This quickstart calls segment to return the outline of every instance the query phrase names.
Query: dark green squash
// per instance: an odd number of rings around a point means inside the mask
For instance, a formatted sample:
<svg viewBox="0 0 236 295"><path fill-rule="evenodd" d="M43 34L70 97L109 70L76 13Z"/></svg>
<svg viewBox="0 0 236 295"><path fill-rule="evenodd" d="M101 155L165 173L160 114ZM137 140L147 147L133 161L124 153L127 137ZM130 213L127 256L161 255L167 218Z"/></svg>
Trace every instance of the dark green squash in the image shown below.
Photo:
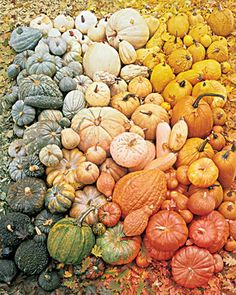
<svg viewBox="0 0 236 295"><path fill-rule="evenodd" d="M37 155L31 155L27 157L27 160L23 167L24 172L26 176L35 177L39 177L43 176L44 172L44 166L40 161Z"/></svg>
<svg viewBox="0 0 236 295"><path fill-rule="evenodd" d="M58 261L62 263L69 264L79 264L91 251L95 243L95 239L94 235L90 226L83 222L84 217L96 208L91 208L81 216L79 220L72 218L63 218L53 226L49 233L47 243L49 252L51 257Z"/></svg>
<svg viewBox="0 0 236 295"><path fill-rule="evenodd" d="M60 120L59 125L63 128L69 128L71 126L71 122L70 119L69 119L65 117L64 117Z"/></svg>
<svg viewBox="0 0 236 295"><path fill-rule="evenodd" d="M85 257L86 262L84 261L85 263L82 262L82 264L78 266L75 266L74 271L75 275L81 280L85 280L87 279L92 280L96 279L100 277L104 274L105 268L105 264L101 258L97 257L87 257L86 259Z"/></svg>
<svg viewBox="0 0 236 295"><path fill-rule="evenodd" d="M33 239L35 242L44 244L44 242L45 244L47 240L47 236L46 234L41 232L37 226L35 228L36 234Z"/></svg>
<svg viewBox="0 0 236 295"><path fill-rule="evenodd" d="M41 51L36 53L30 57L29 58L26 64L26 69L30 75L36 74L39 75L41 74L46 75L50 77L53 77L56 72L56 66L55 57L46 52L46 53L43 51Z"/></svg>
<svg viewBox="0 0 236 295"><path fill-rule="evenodd" d="M54 81L59 84L59 82L60 82L62 78L66 77L70 77L73 78L73 70L67 66L65 66L63 67L57 71L57 72L54 77Z"/></svg>
<svg viewBox="0 0 236 295"><path fill-rule="evenodd" d="M99 222L95 223L92 227L93 233L98 236L99 236L105 233L106 231L106 227L103 223Z"/></svg>
<svg viewBox="0 0 236 295"><path fill-rule="evenodd" d="M28 105L44 109L58 109L62 107L63 103L63 96L58 87L56 83L48 76L40 74L42 75L32 75L28 77L21 80L19 86L19 97Z"/></svg>
<svg viewBox="0 0 236 295"><path fill-rule="evenodd" d="M18 268L23 272L28 275L31 275L38 274L43 271L46 267L48 263L49 259L49 257L46 245L41 243L37 243L36 241L32 240L27 240L29 241L24 241L17 249L15 255L15 262Z"/></svg>
<svg viewBox="0 0 236 295"><path fill-rule="evenodd" d="M42 233L48 234L53 225L61 219L63 218L63 215L61 214L53 214L45 209L39 213L35 218L34 222L35 226L37 226Z"/></svg>
<svg viewBox="0 0 236 295"><path fill-rule="evenodd" d="M9 65L9 66L7 70L8 77L11 79L15 79L17 77L21 70L20 66L16 64L13 64Z"/></svg>
<svg viewBox="0 0 236 295"><path fill-rule="evenodd" d="M11 114L14 122L19 126L23 126L31 124L34 120L35 118L36 112L34 108L25 104L23 100L19 100L15 102L15 103L12 107Z"/></svg>
<svg viewBox="0 0 236 295"><path fill-rule="evenodd" d="M47 188L45 183L43 180L33 177L25 177L25 178L14 183L9 186L9 188L6 199L8 203L12 210L17 211L31 215L32 215L42 210L44 204L44 200Z"/></svg>
<svg viewBox="0 0 236 295"><path fill-rule="evenodd" d="M17 269L15 264L14 261L8 260L0 260L0 281L5 283L10 284L12 280L13 280L17 273Z"/></svg>
<svg viewBox="0 0 236 295"><path fill-rule="evenodd" d="M38 285L44 290L49 292L54 290L60 286L60 278L57 272L55 271L43 271L39 276L38 281Z"/></svg>
<svg viewBox="0 0 236 295"><path fill-rule="evenodd" d="M27 157L23 157L23 156L21 157L17 157L13 159L9 165L8 170L10 176L13 181L17 181L26 177L26 175L24 171L24 166L27 161Z"/></svg>
<svg viewBox="0 0 236 295"><path fill-rule="evenodd" d="M7 104L11 106L12 105L17 101L18 97L18 88L17 86L13 86L10 91L11 92L7 93L4 97L4 100Z"/></svg>
<svg viewBox="0 0 236 295"><path fill-rule="evenodd" d="M26 50L16 55L14 59L13 63L19 65L22 71L23 70L26 68L26 63L29 57L33 55L34 53L34 51L32 50Z"/></svg>

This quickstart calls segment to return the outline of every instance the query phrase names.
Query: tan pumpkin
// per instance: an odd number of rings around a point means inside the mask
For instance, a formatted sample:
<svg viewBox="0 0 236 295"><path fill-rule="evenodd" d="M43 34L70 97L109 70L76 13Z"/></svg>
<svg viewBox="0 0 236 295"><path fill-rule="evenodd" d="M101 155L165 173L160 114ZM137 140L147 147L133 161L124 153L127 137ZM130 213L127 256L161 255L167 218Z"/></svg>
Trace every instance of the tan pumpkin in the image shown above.
<svg viewBox="0 0 236 295"><path fill-rule="evenodd" d="M227 45L223 44L225 43L221 41L215 41L208 47L207 52L207 56L209 59L213 59L219 62L224 62L228 60L228 50Z"/></svg>
<svg viewBox="0 0 236 295"><path fill-rule="evenodd" d="M115 83L110 86L111 97L112 97L120 93L120 92L124 92L127 91L128 87L127 83L122 79L119 79L115 81Z"/></svg>
<svg viewBox="0 0 236 295"><path fill-rule="evenodd" d="M73 129L80 135L80 142L79 147L82 151L87 152L88 148L97 144L98 143L107 153L109 150L110 144L113 138L119 134L126 131L130 129L130 124L126 116L117 110L110 107L102 107L104 108L97 107L93 107L95 108L82 109L73 117L71 127Z"/></svg>
<svg viewBox="0 0 236 295"><path fill-rule="evenodd" d="M92 184L96 182L99 176L99 171L98 167L94 163L87 161L80 163L78 167L76 172L77 174L77 178L79 182L85 184L85 185L90 184Z"/></svg>
<svg viewBox="0 0 236 295"><path fill-rule="evenodd" d="M184 145L187 139L188 135L188 126L184 119L185 118L180 118L180 119L177 123L173 125L170 135L168 145L171 150L175 152L179 151Z"/></svg>
<svg viewBox="0 0 236 295"><path fill-rule="evenodd" d="M146 97L146 96L152 92L152 85L148 79L144 77L140 76L136 76L138 77L133 78L130 82L128 86L128 91L132 93L134 93L138 96L142 98Z"/></svg>
<svg viewBox="0 0 236 295"><path fill-rule="evenodd" d="M219 206L218 211L227 219L232 220L236 220L236 203L234 202L229 201L225 201Z"/></svg>
<svg viewBox="0 0 236 295"><path fill-rule="evenodd" d="M212 110L213 115L213 119L214 125L218 125L223 126L226 122L227 118L227 114L226 113L222 108L218 107L217 107Z"/></svg>
<svg viewBox="0 0 236 295"><path fill-rule="evenodd" d="M187 15L183 13L179 13L179 14L173 16L169 19L167 24L168 32L173 35L177 35L178 37L183 38L188 32L189 28L189 24L188 17Z"/></svg>
<svg viewBox="0 0 236 295"><path fill-rule="evenodd" d="M145 138L148 140L154 140L156 137L156 128L158 123L162 121L169 122L169 117L167 112L161 107L155 104L145 104L138 107L132 115L131 118L134 123L139 126L143 129L145 128Z"/></svg>
<svg viewBox="0 0 236 295"><path fill-rule="evenodd" d="M113 196L112 195L112 193L115 185L115 181L113 177L107 172L102 171L98 178L96 183L97 189L107 197Z"/></svg>
<svg viewBox="0 0 236 295"><path fill-rule="evenodd" d="M158 123L156 130L156 156L159 157L163 156L169 153L170 152L169 145L169 140L171 132L171 130L170 126L167 122L161 121L163 122Z"/></svg>
<svg viewBox="0 0 236 295"><path fill-rule="evenodd" d="M143 138L145 138L145 136L144 132L142 128L136 125L132 125L129 131L130 132L135 133L142 137Z"/></svg>
<svg viewBox="0 0 236 295"><path fill-rule="evenodd" d="M188 47L188 50L192 56L193 62L194 63L205 59L205 54L206 54L204 46L200 43L196 42L195 41L193 45L192 43L192 45Z"/></svg>
<svg viewBox="0 0 236 295"><path fill-rule="evenodd" d="M153 160L148 164L144 167L144 170L151 170L155 169L163 171L166 171L170 169L175 163L177 159L177 154L171 152L167 154L159 157L158 158Z"/></svg>
<svg viewBox="0 0 236 295"><path fill-rule="evenodd" d="M110 148L110 152L113 159L117 164L128 168L133 167L141 163L146 158L148 151L147 145L145 140L140 136L134 133L128 132L124 132L126 133L122 133L115 137L111 143Z"/></svg>
<svg viewBox="0 0 236 295"><path fill-rule="evenodd" d="M120 58L124 65L125 64L131 64L135 62L137 57L137 55L135 49L132 44L124 40L119 43L119 54Z"/></svg>
<svg viewBox="0 0 236 295"><path fill-rule="evenodd" d="M55 144L51 144L44 147L40 150L39 157L40 161L47 167L51 167L56 166L59 164L60 160L62 160L63 156L62 150L56 145Z"/></svg>
<svg viewBox="0 0 236 295"><path fill-rule="evenodd" d="M147 95L144 100L144 103L151 103L159 105L164 102L164 100L161 94L157 93L151 93Z"/></svg>
<svg viewBox="0 0 236 295"><path fill-rule="evenodd" d="M133 93L129 92L120 92L120 93L116 95L111 98L111 106L115 109L119 110L122 113L127 117L130 118L133 113L140 105L140 101L137 95Z"/></svg>
<svg viewBox="0 0 236 295"><path fill-rule="evenodd" d="M207 60L200 61L193 64L192 69L196 71L201 71L203 74L203 79L206 80L218 80L221 76L221 67L220 63L215 60L211 59L205 59Z"/></svg>
<svg viewBox="0 0 236 295"><path fill-rule="evenodd" d="M100 146L97 144L94 146L89 147L85 155L87 160L97 165L98 165L102 164L105 160L107 155L105 150Z"/></svg>
<svg viewBox="0 0 236 295"><path fill-rule="evenodd" d="M103 171L109 173L114 179L116 183L120 178L121 178L128 173L128 172L127 168L119 166L112 158L107 158L100 167L100 171L102 172Z"/></svg>
<svg viewBox="0 0 236 295"><path fill-rule="evenodd" d="M85 212L92 207L95 207L95 210L94 210L88 214L84 220L87 224L92 225L98 222L98 211L100 207L107 203L107 201L104 195L97 190L96 187L92 186L87 186L82 190L77 190L75 194L75 199L72 205L69 215L74 218L78 218L79 217Z"/></svg>
<svg viewBox="0 0 236 295"><path fill-rule="evenodd" d="M185 49L180 48L173 51L168 57L167 61L169 65L173 70L175 74L177 74L181 72L189 70L191 68L193 60L191 55L189 51Z"/></svg>
<svg viewBox="0 0 236 295"><path fill-rule="evenodd" d="M89 106L97 107L98 106L106 106L109 104L111 96L109 87L104 83L102 82L95 82L91 84L90 84L87 89L85 94L85 98Z"/></svg>
<svg viewBox="0 0 236 295"><path fill-rule="evenodd" d="M71 128L66 128L61 131L61 141L64 148L68 149L72 149L76 148L79 144L80 140L80 136Z"/></svg>

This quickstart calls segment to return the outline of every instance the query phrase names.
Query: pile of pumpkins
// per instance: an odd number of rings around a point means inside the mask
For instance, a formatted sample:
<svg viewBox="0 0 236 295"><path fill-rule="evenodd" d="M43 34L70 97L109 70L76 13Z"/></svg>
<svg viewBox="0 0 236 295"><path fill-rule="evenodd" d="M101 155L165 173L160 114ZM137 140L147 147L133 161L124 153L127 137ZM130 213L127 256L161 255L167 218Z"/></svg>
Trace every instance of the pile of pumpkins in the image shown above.
<svg viewBox="0 0 236 295"><path fill-rule="evenodd" d="M150 15L142 16L132 8L122 9L109 16L99 20L91 11L82 11L75 19L61 14L52 20L44 14L32 20L29 27L18 27L12 33L9 44L17 53L8 70L9 79L15 80L11 93L6 94L5 99L12 108L11 112L14 123L14 133L19 138L12 142L9 148L9 155L14 158L9 167L10 176L14 182L10 185L7 197L8 206L14 211L29 215L33 220L37 236L41 236L40 242L45 244L51 257L58 262L77 266L88 256L95 244L101 250L103 262L113 265L127 264L136 259L137 266L146 267L154 260L171 260L173 281L187 288L203 287L215 273L223 270L223 262L218 250L236 251L236 192L233 186L236 174L236 143L226 144L223 127L227 118L223 108L227 100L227 90L220 80L222 75L231 71L228 57L227 36L234 30L234 18L229 8L214 8L206 20L199 12L170 14L157 18ZM19 260L15 260L19 269L24 271Z"/></svg>

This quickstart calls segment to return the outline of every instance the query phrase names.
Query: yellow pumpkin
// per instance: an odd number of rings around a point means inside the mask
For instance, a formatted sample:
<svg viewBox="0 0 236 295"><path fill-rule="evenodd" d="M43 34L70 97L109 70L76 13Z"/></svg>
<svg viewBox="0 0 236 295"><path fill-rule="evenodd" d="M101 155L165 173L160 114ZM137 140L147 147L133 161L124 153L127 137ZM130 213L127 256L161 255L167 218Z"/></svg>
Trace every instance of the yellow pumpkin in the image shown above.
<svg viewBox="0 0 236 295"><path fill-rule="evenodd" d="M151 79L150 80L154 89L156 92L161 93L169 82L174 79L175 75L174 77L173 71L169 65L165 63L161 63L157 65L156 65L153 70L151 75Z"/></svg>
<svg viewBox="0 0 236 295"><path fill-rule="evenodd" d="M111 106L115 109L119 110L122 113L129 118L131 117L131 116L138 106L140 106L140 102L139 98L135 94L128 92L120 92L120 93L112 97L111 102Z"/></svg>
<svg viewBox="0 0 236 295"><path fill-rule="evenodd" d="M200 61L193 64L192 69L196 71L201 71L203 74L203 79L206 80L218 80L221 76L221 67L220 63L215 60L211 59L205 59L207 60Z"/></svg>
<svg viewBox="0 0 236 295"><path fill-rule="evenodd" d="M195 10L192 14L191 12L188 17L190 25L193 26L200 23L204 23L204 19L201 14L196 12Z"/></svg>
<svg viewBox="0 0 236 295"><path fill-rule="evenodd" d="M223 74L226 74L231 71L231 67L230 63L226 61L227 62L222 62L221 65L221 69Z"/></svg>
<svg viewBox="0 0 236 295"><path fill-rule="evenodd" d="M194 45L193 43L189 48L188 46L188 50L192 56L193 62L194 63L199 61L204 60L206 52L205 53L205 49L204 47L201 43L195 42L194 41Z"/></svg>
<svg viewBox="0 0 236 295"><path fill-rule="evenodd" d="M188 33L189 27L189 23L187 14L181 13L171 17L168 21L167 26L168 32L173 35L178 35L176 36L182 38Z"/></svg>
<svg viewBox="0 0 236 295"><path fill-rule="evenodd" d="M164 102L164 100L161 94L157 93L152 93L148 95L147 95L145 99L144 100L145 105L147 103L151 103L155 104L160 105Z"/></svg>
<svg viewBox="0 0 236 295"><path fill-rule="evenodd" d="M192 69L187 71L182 72L177 75L176 80L183 81L181 80L186 80L192 84L193 85L197 84L197 83L202 81L203 79L203 75L202 71L197 71Z"/></svg>
<svg viewBox="0 0 236 295"><path fill-rule="evenodd" d="M142 65L144 61L144 60L149 54L153 54L155 52L155 48L157 48L160 52L160 48L157 46L158 47L146 48L141 48L137 50L136 51L136 59L135 63L139 65Z"/></svg>
<svg viewBox="0 0 236 295"><path fill-rule="evenodd" d="M165 43L163 47L163 50L166 55L169 55L170 54L175 50L179 48L183 48L183 43L181 39L182 38L180 38L176 36L174 37L175 36L170 36L168 40Z"/></svg>
<svg viewBox="0 0 236 295"><path fill-rule="evenodd" d="M208 47L207 52L207 56L209 59L213 59L219 62L223 62L228 60L228 50L227 45L223 44L225 43L221 41L215 41Z"/></svg>
<svg viewBox="0 0 236 295"><path fill-rule="evenodd" d="M165 61L165 55L162 53L151 53L147 55L143 62L143 65L149 68L150 69L152 69L158 64Z"/></svg>
<svg viewBox="0 0 236 295"><path fill-rule="evenodd" d="M152 85L150 81L146 78L142 76L138 76L134 78L130 81L130 82L128 86L128 91L135 94L140 97L143 98L145 97L152 92Z"/></svg>
<svg viewBox="0 0 236 295"><path fill-rule="evenodd" d="M159 46L161 49L164 43L164 39L163 41L161 37L165 31L166 33L167 27L166 23L162 22L161 21L160 25L154 34L147 43L146 46L146 48L151 48L155 46Z"/></svg>
<svg viewBox="0 0 236 295"><path fill-rule="evenodd" d="M190 31L189 32L189 36L190 34L195 41L200 42L202 36L206 34L211 35L211 31L210 27L206 24L203 23L199 23L191 27Z"/></svg>
<svg viewBox="0 0 236 295"><path fill-rule="evenodd" d="M181 49L181 48L173 51L168 57L167 61L169 65L173 70L175 74L188 70L191 68L193 60L191 55L189 51L185 49Z"/></svg>
<svg viewBox="0 0 236 295"><path fill-rule="evenodd" d="M104 83L102 82L93 82L93 83L89 85L87 89L85 94L85 98L89 105L90 106L96 107L100 106L106 106L109 104L111 96L109 87Z"/></svg>
<svg viewBox="0 0 236 295"><path fill-rule="evenodd" d="M204 35L202 35L200 39L200 43L206 48L209 47L212 42L212 37L210 35L206 34Z"/></svg>
<svg viewBox="0 0 236 295"><path fill-rule="evenodd" d="M183 40L184 44L184 45L188 47L192 45L194 41L192 37L193 36L187 35L186 35Z"/></svg>

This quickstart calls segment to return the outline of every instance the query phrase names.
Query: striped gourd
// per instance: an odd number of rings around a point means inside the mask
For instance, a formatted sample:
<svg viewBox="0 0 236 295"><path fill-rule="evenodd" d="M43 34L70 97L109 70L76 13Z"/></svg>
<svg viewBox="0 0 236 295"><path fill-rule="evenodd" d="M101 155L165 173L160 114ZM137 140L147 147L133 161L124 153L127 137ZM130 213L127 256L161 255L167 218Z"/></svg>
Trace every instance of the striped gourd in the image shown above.
<svg viewBox="0 0 236 295"><path fill-rule="evenodd" d="M63 108L62 111L65 117L71 119L76 115L78 111L84 108L85 108L86 104L85 97L84 99L84 94L79 90L72 90L74 91L70 91L66 96L63 104Z"/></svg>

